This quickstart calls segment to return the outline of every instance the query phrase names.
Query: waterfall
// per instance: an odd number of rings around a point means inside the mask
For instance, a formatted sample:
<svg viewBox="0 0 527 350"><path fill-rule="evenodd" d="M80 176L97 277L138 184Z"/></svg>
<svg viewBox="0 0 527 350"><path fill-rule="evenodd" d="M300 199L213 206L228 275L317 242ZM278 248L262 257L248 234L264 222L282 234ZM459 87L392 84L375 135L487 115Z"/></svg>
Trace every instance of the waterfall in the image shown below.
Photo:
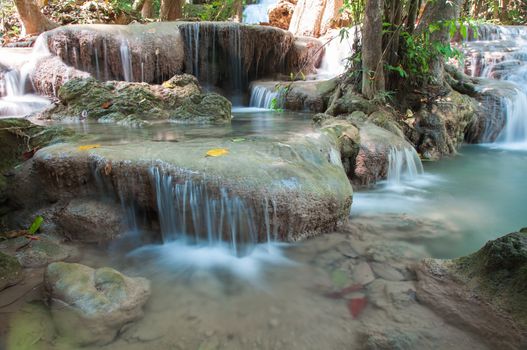
<svg viewBox="0 0 527 350"><path fill-rule="evenodd" d="M241 93L248 84L248 73L244 66L242 51L242 35L240 25L230 23L220 26L213 23L205 22L197 22L195 23L184 23L179 27L184 38L185 46L185 71L197 77L200 82L207 88L214 86L226 87L235 92ZM221 67L225 67L227 71L222 73Z"/></svg>
<svg viewBox="0 0 527 350"><path fill-rule="evenodd" d="M124 79L125 81L129 82L133 81L133 74L132 61L129 44L126 40L122 40L120 47L121 61Z"/></svg>
<svg viewBox="0 0 527 350"><path fill-rule="evenodd" d="M269 19L268 12L271 6L272 6L278 2L278 0L258 0L257 4L251 4L246 6L243 12L243 23L253 24L264 23L268 23Z"/></svg>
<svg viewBox="0 0 527 350"><path fill-rule="evenodd" d="M390 148L388 156L388 162L389 160L387 179L389 185L397 186L405 182L410 182L416 179L419 175L423 174L423 167L418 155L414 148L410 146L404 147L394 147L396 146Z"/></svg>
<svg viewBox="0 0 527 350"><path fill-rule="evenodd" d="M18 117L25 116L43 108L51 103L48 99L32 94L31 76L40 58L49 54L45 41L39 37L36 42L31 54L31 58L18 69L12 69L4 73L3 78L0 82L0 117Z"/></svg>
<svg viewBox="0 0 527 350"><path fill-rule="evenodd" d="M506 82L503 86L496 83L488 83L491 87L500 91L501 95L501 109L497 108L496 113L502 113L505 117L505 125L495 140L495 145L507 148L527 149L527 51L526 47L527 39L527 27L517 26L518 27L504 26L482 25L477 28L477 38L473 35L463 44L467 46L469 58L466 68L467 73L473 76ZM483 133L490 134L490 130Z"/></svg>
<svg viewBox="0 0 527 350"><path fill-rule="evenodd" d="M265 85L261 85L254 83L256 84L252 84L251 89L250 101L249 106L259 108L271 109L274 107L279 107L280 103L280 94L274 87L270 87Z"/></svg>
<svg viewBox="0 0 527 350"><path fill-rule="evenodd" d="M498 137L497 142L513 148L527 148L527 93L517 88L515 96L504 98L503 108L506 118L506 125Z"/></svg>
<svg viewBox="0 0 527 350"><path fill-rule="evenodd" d="M319 68L317 74L319 77L326 78L331 78L339 75L345 72L348 59L353 53L353 44L356 37L360 37L359 27L355 26L348 29L348 36L342 38L339 31L333 31L326 37L324 47L324 54Z"/></svg>
<svg viewBox="0 0 527 350"><path fill-rule="evenodd" d="M177 183L173 177L158 167L151 167L150 172L155 192L158 216L163 240L166 244L178 240L183 240L193 244L200 244L204 242L207 246L227 245L232 254L243 255L249 252L259 241L266 240L270 242L272 238L272 226L276 231L276 206L272 200L264 198L259 206L251 206L238 196L230 194L224 187L214 191L206 184L201 182L196 182L190 179Z"/></svg>

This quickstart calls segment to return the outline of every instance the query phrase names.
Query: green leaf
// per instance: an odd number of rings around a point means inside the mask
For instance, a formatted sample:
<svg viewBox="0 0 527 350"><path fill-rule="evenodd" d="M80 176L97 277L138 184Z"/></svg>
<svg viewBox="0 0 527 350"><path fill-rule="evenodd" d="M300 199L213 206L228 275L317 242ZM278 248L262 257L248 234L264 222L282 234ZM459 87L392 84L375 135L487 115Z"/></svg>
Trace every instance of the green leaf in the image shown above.
<svg viewBox="0 0 527 350"><path fill-rule="evenodd" d="M39 229L44 220L42 216L37 216L29 228L28 231L32 235L36 233Z"/></svg>

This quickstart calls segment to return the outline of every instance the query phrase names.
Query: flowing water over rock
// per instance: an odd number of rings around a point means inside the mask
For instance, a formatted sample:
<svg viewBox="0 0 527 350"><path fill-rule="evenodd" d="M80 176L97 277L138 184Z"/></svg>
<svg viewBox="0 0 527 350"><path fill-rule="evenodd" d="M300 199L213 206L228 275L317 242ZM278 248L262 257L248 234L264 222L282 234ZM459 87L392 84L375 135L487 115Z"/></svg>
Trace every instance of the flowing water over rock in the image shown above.
<svg viewBox="0 0 527 350"><path fill-rule="evenodd" d="M467 51L469 55L466 64L466 71L473 76L504 81L507 85L501 86L492 82L488 83L490 87L502 91L504 95L501 99L501 103L496 113L503 113L506 121L505 126L496 138L496 146L505 148L518 149L527 149L527 52L525 48L527 41L527 27L513 27L479 26L477 39L471 38L472 40L465 43L468 47Z"/></svg>
<svg viewBox="0 0 527 350"><path fill-rule="evenodd" d="M250 4L245 7L243 14L243 23L253 24L264 23L268 23L269 19L268 12L269 8L278 2L277 0L259 0L254 4Z"/></svg>

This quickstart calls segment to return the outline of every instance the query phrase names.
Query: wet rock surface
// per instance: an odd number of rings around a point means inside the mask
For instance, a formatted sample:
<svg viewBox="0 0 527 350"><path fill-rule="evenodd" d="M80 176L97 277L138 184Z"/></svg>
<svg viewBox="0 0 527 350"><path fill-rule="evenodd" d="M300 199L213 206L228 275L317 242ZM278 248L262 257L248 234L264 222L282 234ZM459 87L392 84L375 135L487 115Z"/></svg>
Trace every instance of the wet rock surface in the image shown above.
<svg viewBox="0 0 527 350"><path fill-rule="evenodd" d="M98 200L84 199L74 199L68 203L65 207L56 214L56 221L59 227L67 238L74 241L93 243L99 243L111 240L116 238L123 233L123 216L120 209L115 203Z"/></svg>
<svg viewBox="0 0 527 350"><path fill-rule="evenodd" d="M19 282L23 279L23 274L22 267L16 258L0 252L0 291Z"/></svg>
<svg viewBox="0 0 527 350"><path fill-rule="evenodd" d="M174 76L162 85L151 85L140 83L133 83L109 81L104 83L92 78L70 80L60 87L58 95L60 103L53 108L47 110L39 115L39 119L51 119L56 120L67 119L82 120L86 119L98 121L102 123L114 122L132 126L139 126L150 121L168 120L169 119L184 122L201 122L224 123L230 121L230 113L231 105L228 100L217 94L201 94L201 89L196 79L190 75Z"/></svg>
<svg viewBox="0 0 527 350"><path fill-rule="evenodd" d="M338 223L347 219L351 203L352 189L342 168L338 152L330 139L320 133L277 139L256 137L237 142L227 139L198 139L175 143L146 142L122 144L106 144L84 151L80 144L64 144L42 150L17 173L11 191L13 201L31 210L46 202L67 203L73 198L85 198L100 189L98 181L107 184L106 194L111 194L136 204L146 212L156 212L158 207L156 196L154 170L169 179L173 185L188 182L204 185L211 198L222 197L222 191L227 191L229 197L239 197L247 207L253 208L257 231L254 235L258 242L268 240L265 218L273 222L271 230L279 240L292 241L323 232L334 230ZM75 230L85 221L79 221L75 228L71 227L71 237L78 238L90 230ZM225 149L227 153L216 157L206 155L210 149ZM108 237L115 231L95 230L94 235ZM29 200L27 194L39 192Z"/></svg>
<svg viewBox="0 0 527 350"><path fill-rule="evenodd" d="M74 336L75 342L81 345L94 344L105 344L111 342L122 327L126 324L140 319L143 314L142 308L150 296L150 285L147 279L141 278L130 278L109 267L94 269L84 265L63 263L53 263L47 267L44 278L45 288L50 299L52 319L60 334L67 337Z"/></svg>
<svg viewBox="0 0 527 350"><path fill-rule="evenodd" d="M420 264L417 271L419 281L417 293L419 300L446 317L451 324L467 329L475 334L484 337L497 347L507 349L524 348L527 344L527 318L525 312L525 265L527 261L527 229L510 234L489 242L477 252L471 255L453 260L439 260L427 259Z"/></svg>

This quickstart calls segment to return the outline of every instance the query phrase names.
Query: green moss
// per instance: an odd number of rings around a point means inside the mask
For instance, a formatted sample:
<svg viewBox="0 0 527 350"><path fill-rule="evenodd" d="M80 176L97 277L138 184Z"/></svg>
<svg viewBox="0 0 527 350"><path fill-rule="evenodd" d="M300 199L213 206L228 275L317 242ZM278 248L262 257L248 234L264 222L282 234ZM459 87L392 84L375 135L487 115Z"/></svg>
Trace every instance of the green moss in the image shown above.
<svg viewBox="0 0 527 350"><path fill-rule="evenodd" d="M510 314L527 329L527 230L523 229L519 232L511 233L495 240L487 242L485 246L477 252L468 256L459 258L453 261L455 273L462 278L478 285L478 290L486 298L494 304L502 308Z"/></svg>
<svg viewBox="0 0 527 350"><path fill-rule="evenodd" d="M10 256L0 252L0 290L4 289L4 288L14 284L18 282L22 277L22 268L16 258Z"/></svg>

